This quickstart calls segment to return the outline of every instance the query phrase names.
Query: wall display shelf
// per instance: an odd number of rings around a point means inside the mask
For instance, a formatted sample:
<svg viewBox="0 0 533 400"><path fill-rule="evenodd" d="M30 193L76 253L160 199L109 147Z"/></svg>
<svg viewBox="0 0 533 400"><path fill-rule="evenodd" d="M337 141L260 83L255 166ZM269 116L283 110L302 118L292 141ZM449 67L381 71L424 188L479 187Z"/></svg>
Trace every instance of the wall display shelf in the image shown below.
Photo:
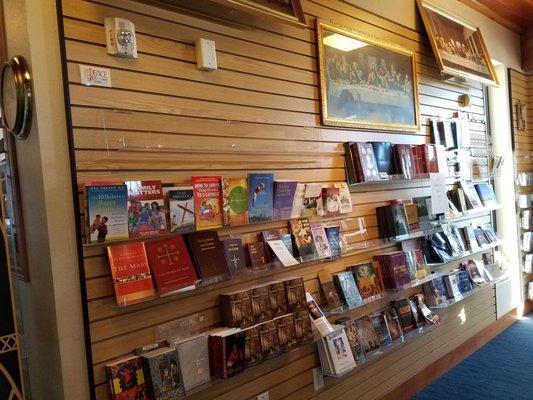
<svg viewBox="0 0 533 400"><path fill-rule="evenodd" d="M380 186L390 189L396 186L403 188L410 185L417 186L423 185L425 186L429 186L430 178L430 173L425 173L423 174L417 174L412 177L408 177L402 174L388 175L387 178L376 180L356 183L349 185L350 191L352 193L356 193L360 191L359 189L378 190ZM452 184L457 182L459 178L455 176L446 176L446 184Z"/></svg>
<svg viewBox="0 0 533 400"><path fill-rule="evenodd" d="M482 247L475 251L469 251L453 258L443 263L435 264L428 264L427 266L430 271L429 275L426 278L414 281L398 289L389 290L379 295L370 297L366 299L360 304L351 307L345 306L341 309L335 310L327 310L325 307L323 310L326 316L337 316L349 313L352 311L379 300L386 299L394 300L400 293L416 287L432 280L443 276L447 274L452 270L457 268L457 263L462 261L475 255L502 245L505 241L499 240Z"/></svg>
<svg viewBox="0 0 533 400"><path fill-rule="evenodd" d="M439 316L441 319L440 323L428 325L427 324L415 329L414 330L403 335L403 337L396 340L390 345L380 349L378 352L365 356L366 360L351 370L339 375L328 374L327 376L338 379L344 379L367 368L384 357L398 350L406 345L415 341L421 338L442 326L448 321L448 316L445 314Z"/></svg>

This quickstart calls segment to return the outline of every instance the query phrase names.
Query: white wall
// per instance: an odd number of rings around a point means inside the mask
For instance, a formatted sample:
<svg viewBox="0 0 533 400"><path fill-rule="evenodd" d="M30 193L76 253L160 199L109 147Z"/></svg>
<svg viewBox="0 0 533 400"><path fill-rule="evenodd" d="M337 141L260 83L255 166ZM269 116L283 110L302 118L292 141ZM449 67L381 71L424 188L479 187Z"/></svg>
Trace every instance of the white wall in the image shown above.
<svg viewBox="0 0 533 400"><path fill-rule="evenodd" d="M30 398L38 400L88 399L87 376L76 246L76 237L67 138L55 1L45 0L3 0L8 56L23 55L29 62L33 76L34 102L35 109L32 130L27 141L17 141L17 149L31 282L18 282L19 306L23 319L23 336L29 373Z"/></svg>

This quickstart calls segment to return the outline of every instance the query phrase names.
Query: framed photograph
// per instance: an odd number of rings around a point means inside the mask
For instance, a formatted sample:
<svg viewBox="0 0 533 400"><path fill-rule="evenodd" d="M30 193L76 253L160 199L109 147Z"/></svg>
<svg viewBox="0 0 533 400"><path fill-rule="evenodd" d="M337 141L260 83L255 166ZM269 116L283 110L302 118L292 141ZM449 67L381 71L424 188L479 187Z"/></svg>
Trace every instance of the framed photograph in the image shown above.
<svg viewBox="0 0 533 400"><path fill-rule="evenodd" d="M423 0L417 0L419 10L441 73L479 81L488 85L498 85L498 80L479 28L472 25Z"/></svg>
<svg viewBox="0 0 533 400"><path fill-rule="evenodd" d="M519 100L516 104L517 124L517 129L521 131L525 131L526 129L526 103L524 103L520 101Z"/></svg>
<svg viewBox="0 0 533 400"><path fill-rule="evenodd" d="M249 11L267 14L271 16L280 18L291 22L305 25L306 23L305 16L301 5L300 0L222 0L224 4ZM221 0L215 0L216 2L221 3Z"/></svg>
<svg viewBox="0 0 533 400"><path fill-rule="evenodd" d="M350 30L317 20L317 36L321 97L322 120L325 125L350 127L368 129L403 131L419 131L418 100L415 57L412 51L370 37L362 33Z"/></svg>

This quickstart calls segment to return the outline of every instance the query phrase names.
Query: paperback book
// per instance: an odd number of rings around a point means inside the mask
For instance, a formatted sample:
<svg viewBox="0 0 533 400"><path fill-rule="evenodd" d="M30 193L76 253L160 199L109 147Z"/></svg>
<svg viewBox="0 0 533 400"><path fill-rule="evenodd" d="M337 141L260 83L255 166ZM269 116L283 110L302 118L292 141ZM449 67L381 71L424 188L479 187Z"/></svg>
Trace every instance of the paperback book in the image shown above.
<svg viewBox="0 0 533 400"><path fill-rule="evenodd" d="M232 276L248 271L248 270L244 253L242 239L240 238L229 238L222 241L226 262L229 267Z"/></svg>
<svg viewBox="0 0 533 400"><path fill-rule="evenodd" d="M342 214L350 213L353 211L353 207L351 197L350 191L347 182L337 182L333 184L333 187L339 189L339 199L340 207L339 212Z"/></svg>
<svg viewBox="0 0 533 400"><path fill-rule="evenodd" d="M325 230L326 235L333 258L334 257L340 256L342 251L340 241L340 227L326 227Z"/></svg>
<svg viewBox="0 0 533 400"><path fill-rule="evenodd" d="M248 224L248 191L247 180L244 178L222 178L221 182L222 190L222 199L223 221L224 226L238 226Z"/></svg>
<svg viewBox="0 0 533 400"><path fill-rule="evenodd" d="M273 212L274 180L274 174L270 173L253 173L248 175L248 201L249 219L250 223L263 222L271 221Z"/></svg>
<svg viewBox="0 0 533 400"><path fill-rule="evenodd" d="M347 268L353 273L356 283L356 284L363 299L369 298L373 296L377 296L381 294L383 290L380 278L373 263L369 262L370 263L359 264Z"/></svg>
<svg viewBox="0 0 533 400"><path fill-rule="evenodd" d="M194 388L205 384L211 380L209 363L208 340L208 336L204 332L190 337L174 342L174 346L177 350L179 362L181 369L182 377L185 390L188 391Z"/></svg>
<svg viewBox="0 0 533 400"><path fill-rule="evenodd" d="M196 230L195 229L194 200L193 190L192 186L181 187L163 188L164 193L166 192L168 198L170 233L184 233Z"/></svg>
<svg viewBox="0 0 533 400"><path fill-rule="evenodd" d="M167 226L165 204L161 181L127 181L126 185L128 189L128 218L130 234L131 238L163 234L168 232Z"/></svg>
<svg viewBox="0 0 533 400"><path fill-rule="evenodd" d="M291 218L293 206L294 199L298 183L296 181L286 180L276 180L274 183L273 216L273 220L286 220Z"/></svg>
<svg viewBox="0 0 533 400"><path fill-rule="evenodd" d="M318 258L327 258L332 257L332 253L327 236L325 231L324 226L322 221L314 221L309 223Z"/></svg>
<svg viewBox="0 0 533 400"><path fill-rule="evenodd" d="M361 344L363 351L366 356L370 354L375 353L380 350L380 341L368 316L364 316L359 318L354 321L356 329L358 339Z"/></svg>
<svg viewBox="0 0 533 400"><path fill-rule="evenodd" d="M85 187L86 195L87 209L88 243L103 243L118 240L129 239L127 204L127 187L124 185L105 185L93 186L89 185Z"/></svg>
<svg viewBox="0 0 533 400"><path fill-rule="evenodd" d="M158 400L176 399L179 400L185 399L185 391L177 351L172 348L167 347L154 350L144 354L140 357L146 379L148 391L151 399Z"/></svg>
<svg viewBox="0 0 533 400"><path fill-rule="evenodd" d="M223 226L223 219L221 207L222 203L222 195L221 176L192 176L192 183L194 195L194 207L196 226L196 230L215 229Z"/></svg>
<svg viewBox="0 0 533 400"><path fill-rule="evenodd" d="M354 359L357 364L362 364L365 360L365 356L357 334L357 330L354 319L348 317L344 317L335 321L335 323L344 326L346 334Z"/></svg>
<svg viewBox="0 0 533 400"><path fill-rule="evenodd" d="M244 370L246 366L245 351L245 333L241 329L235 328L223 329L209 334L209 349L211 374L214 378L225 379L235 375Z"/></svg>
<svg viewBox="0 0 533 400"><path fill-rule="evenodd" d="M291 232L293 236L299 258L300 257L307 260L316 258L316 251L315 244L313 238L309 221L307 218L300 218L302 219L291 220L290 222Z"/></svg>
<svg viewBox="0 0 533 400"><path fill-rule="evenodd" d="M382 313L378 313L370 316L369 317L380 342L381 347L385 347L391 345L392 341L390 333L386 322L384 317Z"/></svg>
<svg viewBox="0 0 533 400"><path fill-rule="evenodd" d="M342 311L343 307L338 291L334 284L332 275L328 272L323 270L318 272L318 276L321 287L322 293L330 311L333 312Z"/></svg>
<svg viewBox="0 0 533 400"><path fill-rule="evenodd" d="M145 379L141 363L140 357L136 356L131 356L105 365L106 369L110 393L113 400L126 400L128 399L149 400Z"/></svg>
<svg viewBox="0 0 533 400"><path fill-rule="evenodd" d="M346 271L333 274L333 278L338 290L341 295L343 300L348 307L354 307L362 304L363 300L358 290L355 282L354 277L351 271Z"/></svg>

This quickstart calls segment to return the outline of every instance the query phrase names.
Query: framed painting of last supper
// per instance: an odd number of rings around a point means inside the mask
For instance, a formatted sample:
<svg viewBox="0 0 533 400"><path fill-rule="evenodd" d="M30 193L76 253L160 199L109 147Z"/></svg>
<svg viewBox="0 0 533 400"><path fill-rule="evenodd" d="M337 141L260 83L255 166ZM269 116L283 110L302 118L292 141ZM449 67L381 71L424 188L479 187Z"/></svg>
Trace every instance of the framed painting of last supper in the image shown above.
<svg viewBox="0 0 533 400"><path fill-rule="evenodd" d="M469 24L425 1L417 0L419 10L427 32L441 73L478 81L490 85L498 85L498 80L479 28Z"/></svg>
<svg viewBox="0 0 533 400"><path fill-rule="evenodd" d="M418 92L416 76L416 65L414 53L408 50L317 19L317 35L321 96L322 121L325 125L350 127L366 129L405 131L419 131L418 100Z"/></svg>

